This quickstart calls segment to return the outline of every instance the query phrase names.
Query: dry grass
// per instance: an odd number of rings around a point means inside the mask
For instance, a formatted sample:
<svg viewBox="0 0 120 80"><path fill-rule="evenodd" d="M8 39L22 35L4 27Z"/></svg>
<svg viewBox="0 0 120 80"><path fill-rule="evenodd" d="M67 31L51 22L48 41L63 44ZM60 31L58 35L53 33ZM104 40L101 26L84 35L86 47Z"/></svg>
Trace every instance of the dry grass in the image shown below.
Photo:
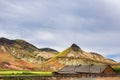
<svg viewBox="0 0 120 80"><path fill-rule="evenodd" d="M96 80L120 80L120 77L105 77L103 78L99 78Z"/></svg>

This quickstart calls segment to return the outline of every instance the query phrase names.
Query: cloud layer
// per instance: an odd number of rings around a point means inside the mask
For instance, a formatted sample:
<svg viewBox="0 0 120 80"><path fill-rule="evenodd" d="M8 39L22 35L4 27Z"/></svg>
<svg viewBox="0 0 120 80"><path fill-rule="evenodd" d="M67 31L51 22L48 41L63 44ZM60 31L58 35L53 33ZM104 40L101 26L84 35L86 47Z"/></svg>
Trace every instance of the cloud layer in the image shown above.
<svg viewBox="0 0 120 80"><path fill-rule="evenodd" d="M120 45L120 37L119 39L120 31L120 2L119 0L91 0L93 1L85 0L34 0L36 1L30 0L0 0L0 36L2 37L6 37L12 39L20 38L18 39L24 39L32 43L38 47L49 47L54 48L61 51L67 47L69 47L72 43L76 43L82 48L85 50L98 52L107 57L120 61L120 49L119 51Z"/></svg>

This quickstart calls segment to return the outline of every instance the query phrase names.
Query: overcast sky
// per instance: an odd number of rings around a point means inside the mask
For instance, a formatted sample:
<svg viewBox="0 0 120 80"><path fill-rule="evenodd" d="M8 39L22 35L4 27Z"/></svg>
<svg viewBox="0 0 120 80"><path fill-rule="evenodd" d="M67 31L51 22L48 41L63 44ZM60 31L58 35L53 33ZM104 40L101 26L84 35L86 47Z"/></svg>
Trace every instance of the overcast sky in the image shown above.
<svg viewBox="0 0 120 80"><path fill-rule="evenodd" d="M11 39L23 39L31 43L40 48L47 47L48 47L61 51L65 49L70 46L71 46L72 43L75 43L79 45L83 50L87 51L100 53L106 57L111 58L117 61L120 61L120 0L0 0L0 37L5 37Z"/></svg>

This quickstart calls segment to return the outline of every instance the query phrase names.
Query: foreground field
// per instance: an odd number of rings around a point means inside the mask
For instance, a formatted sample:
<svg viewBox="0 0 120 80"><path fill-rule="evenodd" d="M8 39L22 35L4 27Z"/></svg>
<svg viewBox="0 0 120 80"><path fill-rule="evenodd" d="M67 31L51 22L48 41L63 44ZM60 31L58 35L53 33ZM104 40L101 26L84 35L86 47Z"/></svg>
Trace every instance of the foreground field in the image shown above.
<svg viewBox="0 0 120 80"><path fill-rule="evenodd" d="M120 80L120 77L95 77L85 78L71 77L54 77L52 76L52 72L45 72L31 71L0 71L0 80Z"/></svg>
<svg viewBox="0 0 120 80"><path fill-rule="evenodd" d="M52 72L43 72L31 71L0 71L0 75L7 75L5 76L10 75L33 75L46 76L51 76L52 74Z"/></svg>
<svg viewBox="0 0 120 80"><path fill-rule="evenodd" d="M59 80L120 80L120 77L102 77L102 78L62 78L62 79L59 79ZM54 80L58 80L58 79L54 79ZM53 79L52 79L53 80Z"/></svg>
<svg viewBox="0 0 120 80"><path fill-rule="evenodd" d="M43 77L45 78L38 77L40 78L31 78L33 77L29 78L30 77L26 78L10 78L0 79L1 80L120 80L120 77L109 77L95 78L59 78L61 77L57 78L55 77L47 78Z"/></svg>
<svg viewBox="0 0 120 80"><path fill-rule="evenodd" d="M120 80L120 77L105 77L103 78L98 78L95 80Z"/></svg>

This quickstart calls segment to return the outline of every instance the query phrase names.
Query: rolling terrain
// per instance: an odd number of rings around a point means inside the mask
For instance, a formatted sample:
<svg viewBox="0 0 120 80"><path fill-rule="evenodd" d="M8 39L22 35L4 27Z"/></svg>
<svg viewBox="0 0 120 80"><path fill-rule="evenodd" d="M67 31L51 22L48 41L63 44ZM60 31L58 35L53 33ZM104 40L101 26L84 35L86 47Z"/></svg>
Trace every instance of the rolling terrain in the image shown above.
<svg viewBox="0 0 120 80"><path fill-rule="evenodd" d="M36 67L39 67L39 64L43 63L49 59L57 53L59 53L55 50L50 49L48 53L48 49L50 48L44 49L40 49L27 42L23 40L15 39L17 40L11 40L4 38L0 38L0 61L1 67L5 69L20 70L29 70L36 69Z"/></svg>
<svg viewBox="0 0 120 80"><path fill-rule="evenodd" d="M66 65L77 65L84 64L82 65L95 64L118 64L114 60L108 59L97 53L93 52L87 52L81 49L78 45L74 44L73 44L69 47L63 51L61 52L57 52L59 51L49 48L38 48L31 44L26 41L18 39L14 40L12 40L5 38L1 37L3 38L0 38L0 69L3 70L32 70L49 71L55 71L59 69L60 69Z"/></svg>
<svg viewBox="0 0 120 80"><path fill-rule="evenodd" d="M118 63L113 60L109 59L108 59L97 53L93 52L87 52L83 51L80 47L75 44L72 44L71 46L62 52L61 52L58 54L54 56L54 57L47 61L43 64L45 69L57 70L62 68L63 66L68 65L82 65L80 64L84 65L97 64L95 65L110 64L114 64Z"/></svg>

